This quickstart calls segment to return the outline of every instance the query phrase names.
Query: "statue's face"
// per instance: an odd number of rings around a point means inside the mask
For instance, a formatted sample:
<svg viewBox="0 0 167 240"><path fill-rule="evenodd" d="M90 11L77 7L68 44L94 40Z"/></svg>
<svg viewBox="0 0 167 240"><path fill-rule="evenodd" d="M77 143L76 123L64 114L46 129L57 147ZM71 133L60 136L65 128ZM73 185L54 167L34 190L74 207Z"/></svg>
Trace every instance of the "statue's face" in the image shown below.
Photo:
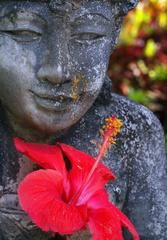
<svg viewBox="0 0 167 240"><path fill-rule="evenodd" d="M46 3L38 1L34 2L20 1L4 1L2 0L0 4L0 100L5 109L9 112L19 124L38 129L49 133L68 128L80 119L91 106L99 93L106 75L109 57L117 36L118 32L116 28L116 18L113 7L110 0L96 1L82 1L71 8L71 4L54 6L54 10Z"/></svg>

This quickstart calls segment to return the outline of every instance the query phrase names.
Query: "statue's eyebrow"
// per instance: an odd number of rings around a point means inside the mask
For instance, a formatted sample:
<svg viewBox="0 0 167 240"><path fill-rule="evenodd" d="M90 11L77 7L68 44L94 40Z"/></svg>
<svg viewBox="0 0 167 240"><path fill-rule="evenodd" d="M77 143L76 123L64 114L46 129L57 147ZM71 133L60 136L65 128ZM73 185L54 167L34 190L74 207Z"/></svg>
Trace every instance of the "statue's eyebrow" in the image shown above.
<svg viewBox="0 0 167 240"><path fill-rule="evenodd" d="M112 17L113 17L113 13L111 8L109 7L103 6L103 8L98 7L92 3L91 6L84 9L80 11L76 11L74 15L75 20L76 19L79 19L80 17L89 16L99 16L103 18L107 21L111 21Z"/></svg>
<svg viewBox="0 0 167 240"><path fill-rule="evenodd" d="M98 16L102 18L107 21L111 21L111 18L101 13L95 13L91 12L91 13L80 14L80 15L75 17L75 19L76 21L81 19L82 18L83 18L86 17L84 18L89 17Z"/></svg>
<svg viewBox="0 0 167 240"><path fill-rule="evenodd" d="M35 22L36 24L40 24L44 25L46 24L46 20L41 16L38 14L34 12L27 11L23 11L20 9L21 10L13 11L13 10L6 13L2 16L0 18L0 22L4 22L2 21L6 19L4 18L11 18L11 22L15 23L15 17L13 16L16 16L16 20L24 21L28 20L29 21Z"/></svg>

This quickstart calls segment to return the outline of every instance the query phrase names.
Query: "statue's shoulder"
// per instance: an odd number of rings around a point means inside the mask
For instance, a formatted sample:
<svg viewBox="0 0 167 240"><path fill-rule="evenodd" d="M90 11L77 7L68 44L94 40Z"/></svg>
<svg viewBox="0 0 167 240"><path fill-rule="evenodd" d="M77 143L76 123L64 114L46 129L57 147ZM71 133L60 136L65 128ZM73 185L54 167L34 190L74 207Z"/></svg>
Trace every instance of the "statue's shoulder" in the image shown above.
<svg viewBox="0 0 167 240"><path fill-rule="evenodd" d="M100 130L104 124L104 119L110 116L114 115L118 118L122 120L123 126L121 132L118 136L116 146L117 150L123 157L128 156L131 154L136 157L136 151L142 149L143 145L150 145L151 151L152 151L156 142L157 150L160 145L164 146L164 141L162 128L160 123L156 116L148 109L141 105L134 103L125 97L115 94L111 94L106 96L100 96L90 110L85 114L81 120L68 131L64 137L59 140L61 141L74 146L79 149L87 152L93 155L97 155L95 154L96 144L99 140L100 136Z"/></svg>
<svg viewBox="0 0 167 240"><path fill-rule="evenodd" d="M121 132L118 138L118 142L117 147L122 150L119 150L131 157L133 156L135 160L136 159L145 159L145 162L150 161L150 158L155 158L154 161L164 162L166 158L165 149L165 142L164 133L161 125L157 117L147 108L142 105L134 103L125 97L116 94L112 94L111 102L108 106L105 112L111 112L109 113L114 114L123 121L123 126Z"/></svg>
<svg viewBox="0 0 167 240"><path fill-rule="evenodd" d="M153 132L162 132L162 128L160 123L158 119L149 109L142 105L135 103L131 101L127 98L119 95L117 94L111 94L111 100L106 110L112 114L114 114L118 117L123 120L124 125L127 129L128 130L136 130L138 134L145 134L146 131Z"/></svg>

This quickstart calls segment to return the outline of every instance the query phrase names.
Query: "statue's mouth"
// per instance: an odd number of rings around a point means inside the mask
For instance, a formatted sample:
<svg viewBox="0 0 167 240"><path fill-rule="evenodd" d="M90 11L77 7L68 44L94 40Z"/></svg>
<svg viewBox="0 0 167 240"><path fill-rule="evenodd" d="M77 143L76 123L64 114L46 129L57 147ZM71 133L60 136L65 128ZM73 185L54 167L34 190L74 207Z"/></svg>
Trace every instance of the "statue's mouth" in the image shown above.
<svg viewBox="0 0 167 240"><path fill-rule="evenodd" d="M70 94L66 95L61 93L51 94L40 92L31 91L33 95L33 97L35 101L38 106L46 109L47 110L60 112L64 111L68 111L70 110L70 106L75 102L75 99Z"/></svg>

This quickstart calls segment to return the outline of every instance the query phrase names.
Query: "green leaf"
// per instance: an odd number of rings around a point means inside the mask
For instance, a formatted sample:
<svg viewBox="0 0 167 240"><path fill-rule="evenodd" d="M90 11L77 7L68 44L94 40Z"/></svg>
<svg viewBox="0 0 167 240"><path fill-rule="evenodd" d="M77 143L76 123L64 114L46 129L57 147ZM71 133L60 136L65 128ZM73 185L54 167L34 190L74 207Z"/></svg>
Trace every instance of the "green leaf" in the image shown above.
<svg viewBox="0 0 167 240"><path fill-rule="evenodd" d="M146 91L144 91L140 89L129 88L129 92L128 95L129 99L138 103L142 104L146 106L150 106L149 105L151 102L151 100L149 96L148 97L148 92Z"/></svg>
<svg viewBox="0 0 167 240"><path fill-rule="evenodd" d="M155 66L155 68L149 71L149 77L152 79L150 80L157 81L167 81L167 66L166 66L162 64L159 64Z"/></svg>

